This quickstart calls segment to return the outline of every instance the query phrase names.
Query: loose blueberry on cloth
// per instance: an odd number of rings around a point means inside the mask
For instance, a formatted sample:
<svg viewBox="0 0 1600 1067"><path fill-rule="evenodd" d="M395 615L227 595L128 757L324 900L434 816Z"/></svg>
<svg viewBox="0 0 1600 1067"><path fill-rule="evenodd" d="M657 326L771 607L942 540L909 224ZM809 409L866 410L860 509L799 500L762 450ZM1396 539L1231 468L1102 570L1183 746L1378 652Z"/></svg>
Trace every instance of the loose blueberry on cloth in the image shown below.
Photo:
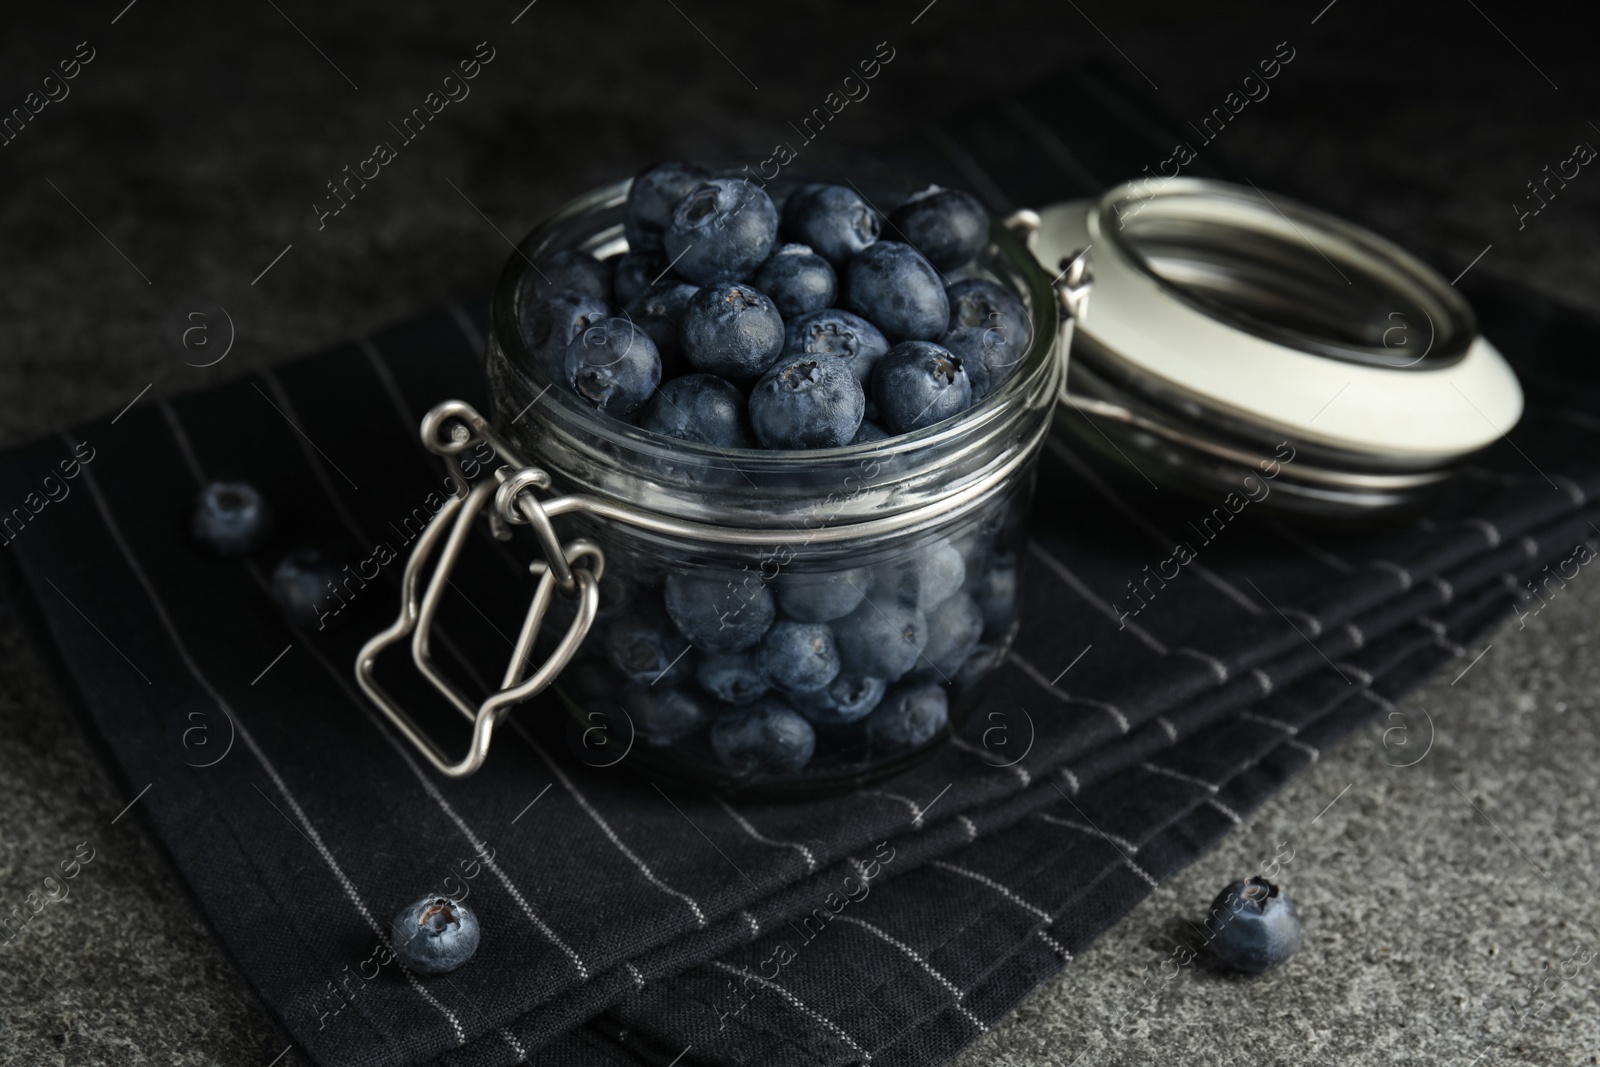
<svg viewBox="0 0 1600 1067"><path fill-rule="evenodd" d="M270 506L255 487L243 482L213 482L203 487L197 496L191 524L191 532L196 542L219 556L228 557L242 556L264 545L272 534L272 522Z"/></svg>
<svg viewBox="0 0 1600 1067"><path fill-rule="evenodd" d="M1363 532L1279 528L1241 512L1211 539L1182 531L1215 505L1163 500L1056 439L1045 448L1034 536L1012 572L996 569L977 605L1011 587L1026 605L1013 655L988 682L994 704L934 760L868 793L790 805L712 802L580 762L565 711L545 700L511 713L483 772L461 783L434 776L354 689L349 669L365 637L393 621L401 562L444 478L415 435L422 411L457 395L483 409L481 316L448 311L261 373L292 403L295 426L238 378L191 395L161 398L9 451L0 460L0 499L26 501L44 471L70 471L71 494L4 530L5 605L23 619L105 742L130 795L151 786L129 815L153 830L238 966L310 1060L319 1064L825 1064L924 1065L949 1058L1331 745L1396 702L1495 623L1539 608L1512 595L1547 565L1566 574L1593 561L1600 473L1592 432L1560 411L1600 409L1593 369L1570 358L1600 346L1595 322L1469 276L1463 280L1485 331L1514 362L1530 398L1516 441L1479 457L1485 477L1453 483L1426 519ZM211 479L246 480L277 506L281 543L327 545L341 566L339 626L292 625L272 602L269 561L219 558L194 546L186 530L199 488ZM422 891L460 884L484 931L473 959L447 975L411 981L400 967L371 967L390 937L387 918ZM1018 134L1019 160L993 157L994 106L945 126L1011 197L1034 204L1053 157ZM463 603L433 651L452 676L487 688L504 672L511 642ZM482 544L451 579L488 618L517 620L527 608L528 573ZM167 742L170 719L197 698L217 702L238 739L222 763L192 767ZM1140 609L1126 587L1171 551L1112 501L1195 546L1210 578L1186 571ZM1129 140L1062 137L1102 177L1168 150L1106 112L1100 126ZM734 739L752 760L787 755L803 731L793 728ZM1101 99L1073 81L1040 90L1039 105L1073 96L1075 122ZM841 672L823 692L841 708L862 681L840 641ZM1316 649L1251 594L1247 578L1299 620ZM429 692L398 675L388 683L407 706ZM755 658L771 617L743 647L712 654ZM360 486L348 486L295 429L297 425ZM916 166L951 188L961 179Z"/></svg>
<svg viewBox="0 0 1600 1067"><path fill-rule="evenodd" d="M455 970L468 962L477 950L481 935L479 922L471 909L453 899L442 897L424 897L403 909L392 919L390 931L394 953L403 967L424 975L439 975Z"/></svg>

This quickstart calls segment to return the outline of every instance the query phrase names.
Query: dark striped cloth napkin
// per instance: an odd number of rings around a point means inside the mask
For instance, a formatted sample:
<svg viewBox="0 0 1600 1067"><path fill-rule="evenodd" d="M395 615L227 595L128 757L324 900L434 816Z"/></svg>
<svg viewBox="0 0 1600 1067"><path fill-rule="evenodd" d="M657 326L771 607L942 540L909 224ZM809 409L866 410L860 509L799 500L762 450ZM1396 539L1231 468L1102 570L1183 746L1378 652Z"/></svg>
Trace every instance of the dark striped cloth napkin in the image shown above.
<svg viewBox="0 0 1600 1067"><path fill-rule="evenodd" d="M1199 548L1196 560L1122 627L1114 604L1212 505L1125 480L1054 439L1042 457L1021 637L991 687L1006 730L986 716L932 761L880 787L830 800L788 805L707 800L572 758L563 711L548 698L516 711L480 775L460 783L432 775L357 693L351 667L359 645L397 610L400 562L445 474L416 441L420 413L443 397L483 404L481 313L456 306L370 338L190 395L161 399L10 451L0 461L5 592L107 743L129 788L229 951L295 1041L319 1064L927 1064L951 1056L1319 754L1470 646L1487 627L1540 604L1515 592L1571 568L1600 536L1596 373L1558 360L1595 347L1600 329L1527 295L1473 293L1488 333L1515 359L1531 406L1512 446L1493 448L1425 519L1365 532L1291 529L1246 510ZM907 172L947 169L993 202L1041 203L1134 173L1159 144L1158 123L1104 78L1082 71L1004 106L1005 119L948 124ZM438 648L446 668L480 682L500 675L533 584L518 556L480 538L456 573ZM476 959L448 976L420 980L383 961L389 915L427 891L466 895L485 929ZM183 527L198 484L218 476L250 479L278 505L279 535L260 563L217 562L191 550ZM297 545L319 545L361 576L324 631L290 628L266 596L270 560ZM1067 94L1084 102L1069 114L1044 109Z"/></svg>

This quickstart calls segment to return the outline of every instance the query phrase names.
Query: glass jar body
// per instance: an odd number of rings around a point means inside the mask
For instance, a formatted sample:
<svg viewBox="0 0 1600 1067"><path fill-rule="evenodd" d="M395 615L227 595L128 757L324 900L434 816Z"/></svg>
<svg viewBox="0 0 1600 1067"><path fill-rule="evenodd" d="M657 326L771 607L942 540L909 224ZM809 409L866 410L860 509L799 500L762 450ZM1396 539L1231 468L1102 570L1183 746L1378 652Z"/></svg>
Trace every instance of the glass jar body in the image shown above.
<svg viewBox="0 0 1600 1067"><path fill-rule="evenodd" d="M602 255L621 250L623 184L584 197L525 239L500 280L487 356L495 427L530 461L549 473L556 491L607 503L606 517L580 508L555 522L561 538L584 537L606 553L599 614L579 656L556 685L572 716L572 749L595 766L628 762L652 775L699 787L789 798L838 791L896 773L932 751L962 725L984 677L1003 659L1016 633L1018 580L1025 515L1031 502L1034 461L1048 427L1060 381L1056 310L1050 282L1020 243L996 226L990 248L971 269L1012 289L1029 309L1034 341L1021 373L959 418L885 441L809 452L724 449L668 439L600 415L530 361L519 327L533 263L554 251L577 247Z"/></svg>

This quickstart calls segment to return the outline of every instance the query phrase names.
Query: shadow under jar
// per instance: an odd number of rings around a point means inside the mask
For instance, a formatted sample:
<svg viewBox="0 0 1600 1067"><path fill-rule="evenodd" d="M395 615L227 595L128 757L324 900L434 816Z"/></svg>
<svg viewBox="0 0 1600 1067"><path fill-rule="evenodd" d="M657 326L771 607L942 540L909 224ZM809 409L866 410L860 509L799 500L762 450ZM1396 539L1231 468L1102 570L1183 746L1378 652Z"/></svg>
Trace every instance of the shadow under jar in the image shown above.
<svg viewBox="0 0 1600 1067"><path fill-rule="evenodd" d="M995 222L985 251L958 276L986 276L1018 295L1029 312L1033 341L1021 371L959 416L914 432L864 444L804 451L721 448L669 438L603 415L536 366L519 329L536 261L557 251L579 248L604 258L628 247L622 233L625 181L579 198L525 238L499 278L486 359L493 406L491 422L507 444L550 476L552 491L592 501L553 520L560 539L582 538L600 547L605 559L594 626L555 687L582 733L597 725L635 770L681 784L779 798L835 793L892 775L929 754L962 726L984 677L1003 659L1017 631L1020 550L1038 450L1047 434L1063 371L1058 334L1061 322L1052 282L1017 237ZM811 649L831 643L839 673L817 687L818 675L785 676L781 648L787 642ZM875 203L895 203L912 190L867 188ZM565 623L576 609L557 595L550 618ZM776 181L767 188L776 201L788 190Z"/></svg>

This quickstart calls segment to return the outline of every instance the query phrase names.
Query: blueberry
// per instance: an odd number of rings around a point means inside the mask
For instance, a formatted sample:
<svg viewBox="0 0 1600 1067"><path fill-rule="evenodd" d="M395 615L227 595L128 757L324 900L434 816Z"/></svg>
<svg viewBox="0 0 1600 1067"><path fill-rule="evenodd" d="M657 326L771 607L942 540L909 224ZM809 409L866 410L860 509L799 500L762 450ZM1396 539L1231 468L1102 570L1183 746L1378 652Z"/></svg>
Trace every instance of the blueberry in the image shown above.
<svg viewBox="0 0 1600 1067"><path fill-rule="evenodd" d="M704 575L672 574L666 579L664 600L669 615L680 631L698 648L707 652L732 652L749 648L758 642L772 624L776 614L773 596L757 573L746 571Z"/></svg>
<svg viewBox="0 0 1600 1067"><path fill-rule="evenodd" d="M829 308L786 320L783 358L790 359L805 356L829 355L843 358L850 364L852 371L865 388L870 382L872 370L876 363L889 349L889 343L878 328L859 316L841 309Z"/></svg>
<svg viewBox="0 0 1600 1067"><path fill-rule="evenodd" d="M891 593L901 602L927 613L959 590L966 581L965 560L960 552L947 540L915 553L889 568L876 587L886 593Z"/></svg>
<svg viewBox="0 0 1600 1067"><path fill-rule="evenodd" d="M771 298L750 285L739 283L722 283L703 287L689 299L682 314L680 335L687 360L695 369L737 381L748 381L758 378L772 366L783 350L784 322Z"/></svg>
<svg viewBox="0 0 1600 1067"><path fill-rule="evenodd" d="M614 287L617 303L626 305L634 301L663 275L667 268L667 263L658 252L628 252L617 259Z"/></svg>
<svg viewBox="0 0 1600 1067"><path fill-rule="evenodd" d="M1015 557L1009 554L996 556L989 569L985 571L972 592L973 597L982 612L986 627L994 631L1005 627L1017 614L1018 571Z"/></svg>
<svg viewBox="0 0 1600 1067"><path fill-rule="evenodd" d="M969 595L957 593L947 598L927 614L927 641L922 653L921 668L927 672L930 680L951 681L977 645L984 627L984 616L978 604Z"/></svg>
<svg viewBox="0 0 1600 1067"><path fill-rule="evenodd" d="M643 428L681 440L700 442L719 448L751 448L755 446L748 427L744 394L731 383L709 374L690 374L664 382L648 402L638 423Z"/></svg>
<svg viewBox="0 0 1600 1067"><path fill-rule="evenodd" d="M786 235L792 240L808 245L837 268L878 239L879 223L876 212L849 186L826 184L808 184L792 194L784 204L783 223Z"/></svg>
<svg viewBox="0 0 1600 1067"><path fill-rule="evenodd" d="M1292 899L1277 886L1261 877L1251 877L1228 886L1214 901L1206 925L1210 937L1209 946L1217 958L1230 967L1246 973L1260 973L1281 964L1300 947L1302 936L1301 922Z"/></svg>
<svg viewBox="0 0 1600 1067"><path fill-rule="evenodd" d="M1020 301L1001 286L983 279L965 279L948 289L951 306L950 329L940 343L962 359L972 381L974 402L997 390L1024 364L1031 340L1031 324Z"/></svg>
<svg viewBox="0 0 1600 1067"><path fill-rule="evenodd" d="M522 335L536 368L552 381L565 382L565 365L567 348L571 341L585 330L608 317L611 312L606 302L578 292L565 291L556 293L534 305L522 322Z"/></svg>
<svg viewBox="0 0 1600 1067"><path fill-rule="evenodd" d="M664 279L648 287L626 305L625 315L654 340L663 363L664 377L681 362L682 350L680 339L680 327L683 313L689 301L698 290L693 284L669 279Z"/></svg>
<svg viewBox="0 0 1600 1067"><path fill-rule="evenodd" d="M753 649L739 652L717 653L704 656L701 660L695 676L701 687L723 702L739 705L750 703L767 692L770 687L758 654Z"/></svg>
<svg viewBox="0 0 1600 1067"><path fill-rule="evenodd" d="M699 183L676 207L664 238L666 256L679 274L701 285L744 279L770 255L777 236L777 212L765 190L743 179L714 178Z"/></svg>
<svg viewBox="0 0 1600 1067"><path fill-rule="evenodd" d="M828 685L816 691L792 694L792 700L797 710L815 725L825 726L843 725L863 718L879 705L887 689L887 683L881 679L845 673L841 673Z"/></svg>
<svg viewBox="0 0 1600 1067"><path fill-rule="evenodd" d="M242 556L262 546L270 537L273 525L271 510L266 500L254 486L243 482L211 482L202 487L197 496L191 520L191 534L199 546L216 555L226 558Z"/></svg>
<svg viewBox="0 0 1600 1067"><path fill-rule="evenodd" d="M733 773L743 775L758 772L785 774L799 771L810 761L815 749L815 733L810 723L782 701L772 697L763 697L751 707L722 715L713 723L710 734L712 746L720 762Z"/></svg>
<svg viewBox="0 0 1600 1067"><path fill-rule="evenodd" d="M1025 352L1031 340L1032 325L1022 301L1011 291L999 283L983 278L967 278L956 282L946 290L950 309L948 329L953 331L961 327L992 327L1006 335L1008 343L1014 342L1019 351Z"/></svg>
<svg viewBox="0 0 1600 1067"><path fill-rule="evenodd" d="M764 638L761 650L762 668L768 679L779 688L791 693L813 691L828 685L840 672L840 660L831 629L825 624L782 620L773 625Z"/></svg>
<svg viewBox="0 0 1600 1067"><path fill-rule="evenodd" d="M884 440L891 436L887 431L877 424L869 420L863 420L850 444L858 444L869 443Z"/></svg>
<svg viewBox="0 0 1600 1067"><path fill-rule="evenodd" d="M875 243L851 260L846 272L842 303L844 307L866 318L876 325L890 341L915 340L935 340L948 332L948 300L939 275L930 263L912 246L897 241L881 241Z"/></svg>
<svg viewBox="0 0 1600 1067"><path fill-rule="evenodd" d="M588 253L578 249L565 249L539 259L531 276L534 298L542 300L564 291L578 292L603 302L612 299L612 263L600 261Z"/></svg>
<svg viewBox="0 0 1600 1067"><path fill-rule="evenodd" d="M637 736L654 745L673 744L695 733L709 721L710 716L703 699L688 691L668 685L631 684L623 690L620 701Z"/></svg>
<svg viewBox="0 0 1600 1067"><path fill-rule="evenodd" d="M465 905L447 897L424 897L399 912L391 921L391 939L393 952L400 963L410 971L426 975L442 974L459 968L475 954L480 941L480 925L474 913Z"/></svg>
<svg viewBox="0 0 1600 1067"><path fill-rule="evenodd" d="M961 359L940 345L925 341L906 341L895 346L878 363L874 371L873 394L878 407L880 422L893 434L905 433L938 423L967 409L972 403L972 385Z"/></svg>
<svg viewBox="0 0 1600 1067"><path fill-rule="evenodd" d="M824 309L832 304L837 294L837 279L834 268L805 244L785 244L777 247L751 278L757 288L770 295L784 319Z"/></svg>
<svg viewBox="0 0 1600 1067"><path fill-rule="evenodd" d="M677 685L693 674L693 657L685 654L691 645L662 610L631 611L613 622L606 635L605 644L608 660L633 683Z"/></svg>
<svg viewBox="0 0 1600 1067"><path fill-rule="evenodd" d="M661 361L654 343L647 334L625 318L614 317L605 319L585 329L571 340L566 352L565 378L578 394L603 413L624 419L639 410L654 391L661 377Z"/></svg>
<svg viewBox="0 0 1600 1067"><path fill-rule="evenodd" d="M835 448L852 441L865 412L865 392L847 362L838 357L816 356L780 360L756 385L750 397L749 414L756 438L765 447L775 449Z"/></svg>
<svg viewBox="0 0 1600 1067"><path fill-rule="evenodd" d="M625 210L624 229L631 251L662 252L664 233L679 202L708 176L708 172L696 165L682 162L664 162L652 166L639 173L632 181Z"/></svg>
<svg viewBox="0 0 1600 1067"><path fill-rule="evenodd" d="M861 604L870 587L871 571L864 569L850 569L828 573L788 573L780 575L775 584L778 605L786 615L803 622L827 622L847 615Z"/></svg>
<svg viewBox="0 0 1600 1067"><path fill-rule="evenodd" d="M960 690L965 691L982 680L1004 660L1006 649L1005 645L993 645L986 643L979 643L951 679Z"/></svg>
<svg viewBox="0 0 1600 1067"><path fill-rule="evenodd" d="M948 721L948 698L942 686L931 684L900 686L886 694L879 706L866 717L867 734L873 745L891 749L904 749L922 745L946 728Z"/></svg>
<svg viewBox="0 0 1600 1067"><path fill-rule="evenodd" d="M344 603L333 596L341 573L317 549L300 549L286 556L274 569L272 580L273 595L282 610L297 624L307 626L320 621L323 613L339 611Z"/></svg>
<svg viewBox="0 0 1600 1067"><path fill-rule="evenodd" d="M965 192L934 186L914 196L890 213L890 228L921 252L935 266L941 269L951 269L964 264L979 254L989 240L989 217L980 201Z"/></svg>
<svg viewBox="0 0 1600 1067"><path fill-rule="evenodd" d="M890 601L881 604L869 598L851 613L833 624L835 640L845 670L858 675L896 681L915 667L927 640L927 624L925 616L914 607Z"/></svg>

